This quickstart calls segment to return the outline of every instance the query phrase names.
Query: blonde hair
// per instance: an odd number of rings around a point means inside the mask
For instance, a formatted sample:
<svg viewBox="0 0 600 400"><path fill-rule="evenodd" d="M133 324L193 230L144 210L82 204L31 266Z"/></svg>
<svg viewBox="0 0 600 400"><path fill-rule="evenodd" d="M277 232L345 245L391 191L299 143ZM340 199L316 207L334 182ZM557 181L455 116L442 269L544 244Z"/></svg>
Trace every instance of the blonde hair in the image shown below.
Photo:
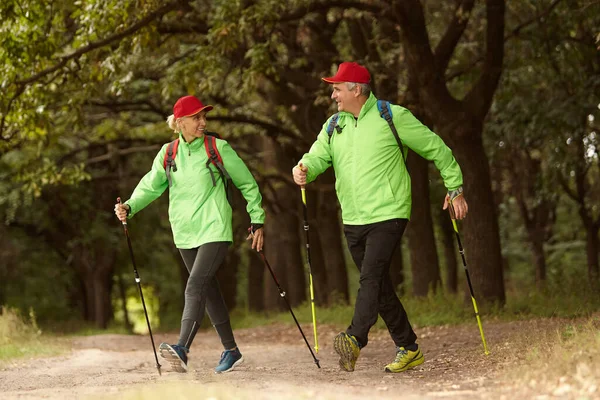
<svg viewBox="0 0 600 400"><path fill-rule="evenodd" d="M167 119L167 123L170 129L171 129L175 132L179 132L180 130L177 125L177 120L176 120L174 115L172 113Z"/></svg>

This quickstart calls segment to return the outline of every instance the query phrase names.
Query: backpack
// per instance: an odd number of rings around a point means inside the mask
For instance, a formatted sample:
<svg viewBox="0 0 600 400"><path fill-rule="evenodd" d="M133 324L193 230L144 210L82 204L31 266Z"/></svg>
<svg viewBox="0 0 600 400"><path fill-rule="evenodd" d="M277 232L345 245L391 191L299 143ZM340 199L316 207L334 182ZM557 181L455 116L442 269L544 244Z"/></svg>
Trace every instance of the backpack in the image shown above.
<svg viewBox="0 0 600 400"><path fill-rule="evenodd" d="M216 139L219 138L218 134L211 132L205 132L204 139L205 148L208 158L206 165L210 173L213 184L213 187L216 186L216 181L213 170L208 166L212 164L215 166L224 183L227 199L231 202L231 185L228 184L231 178L224 166L222 158L216 146ZM172 186L171 171L176 172L177 168L175 160L179 144L179 137L173 141L169 143L163 159L163 166L165 169L170 188Z"/></svg>
<svg viewBox="0 0 600 400"><path fill-rule="evenodd" d="M406 161L403 150L403 146L400 138L393 122L391 107L389 102L384 100L377 100L377 107L380 113L380 116L386 120L398 144L402 158L406 166ZM328 143L330 144L334 129L340 134L343 128L337 125L337 122L339 117L339 113L337 113L332 116L327 128L326 131L328 135Z"/></svg>

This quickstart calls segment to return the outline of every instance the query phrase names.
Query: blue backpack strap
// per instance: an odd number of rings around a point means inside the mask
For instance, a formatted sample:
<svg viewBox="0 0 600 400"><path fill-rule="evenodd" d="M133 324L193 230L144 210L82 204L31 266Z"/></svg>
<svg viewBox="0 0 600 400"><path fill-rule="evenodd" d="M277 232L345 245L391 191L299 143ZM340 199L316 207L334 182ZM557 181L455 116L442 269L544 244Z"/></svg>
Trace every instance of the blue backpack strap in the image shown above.
<svg viewBox="0 0 600 400"><path fill-rule="evenodd" d="M326 131L328 135L328 141L329 145L331 142L331 138L335 129L337 128L338 132L338 134L341 130L341 129L338 125L337 127L337 122L339 117L339 113L335 113L330 120L328 125Z"/></svg>
<svg viewBox="0 0 600 400"><path fill-rule="evenodd" d="M389 101L381 100L377 100L377 106L381 117L385 119L389 126L398 144L403 160L406 166L406 160L404 154L404 150L402 142L397 131L393 122L393 117Z"/></svg>
<svg viewBox="0 0 600 400"><path fill-rule="evenodd" d="M172 186L171 171L176 172L177 168L175 161L176 156L179 143L179 139L175 139L175 140L169 143L163 160L163 166L164 166L170 188Z"/></svg>

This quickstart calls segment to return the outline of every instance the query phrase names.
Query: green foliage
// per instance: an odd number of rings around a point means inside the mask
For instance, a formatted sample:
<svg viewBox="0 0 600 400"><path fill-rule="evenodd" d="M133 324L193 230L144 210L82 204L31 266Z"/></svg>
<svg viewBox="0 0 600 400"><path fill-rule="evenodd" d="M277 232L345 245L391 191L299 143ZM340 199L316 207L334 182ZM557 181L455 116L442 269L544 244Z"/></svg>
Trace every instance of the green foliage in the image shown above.
<svg viewBox="0 0 600 400"><path fill-rule="evenodd" d="M73 274L65 265L61 264L57 256L48 248L38 241L33 240L24 235L15 233L10 240L14 253L11 259L19 262L9 261L4 267L8 268L0 290L2 290L5 303L25 314L30 310L35 310L39 322L44 323L50 320L61 320L68 319L72 315L71 306L69 302L69 294L72 290ZM52 285L47 284L52 281Z"/></svg>

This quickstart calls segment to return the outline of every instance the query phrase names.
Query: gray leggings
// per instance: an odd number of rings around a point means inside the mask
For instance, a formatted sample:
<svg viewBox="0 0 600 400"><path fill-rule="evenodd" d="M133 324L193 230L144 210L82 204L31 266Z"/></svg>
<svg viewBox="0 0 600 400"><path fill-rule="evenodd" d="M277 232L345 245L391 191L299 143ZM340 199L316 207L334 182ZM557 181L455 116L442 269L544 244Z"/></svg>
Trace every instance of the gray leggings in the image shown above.
<svg viewBox="0 0 600 400"><path fill-rule="evenodd" d="M189 349L204 316L205 309L222 342L225 349L232 349L236 347L227 309L215 274L225 259L230 242L214 242L205 244L193 249L178 249L190 274L187 283L185 291L185 303L182 318L181 330L178 345Z"/></svg>

